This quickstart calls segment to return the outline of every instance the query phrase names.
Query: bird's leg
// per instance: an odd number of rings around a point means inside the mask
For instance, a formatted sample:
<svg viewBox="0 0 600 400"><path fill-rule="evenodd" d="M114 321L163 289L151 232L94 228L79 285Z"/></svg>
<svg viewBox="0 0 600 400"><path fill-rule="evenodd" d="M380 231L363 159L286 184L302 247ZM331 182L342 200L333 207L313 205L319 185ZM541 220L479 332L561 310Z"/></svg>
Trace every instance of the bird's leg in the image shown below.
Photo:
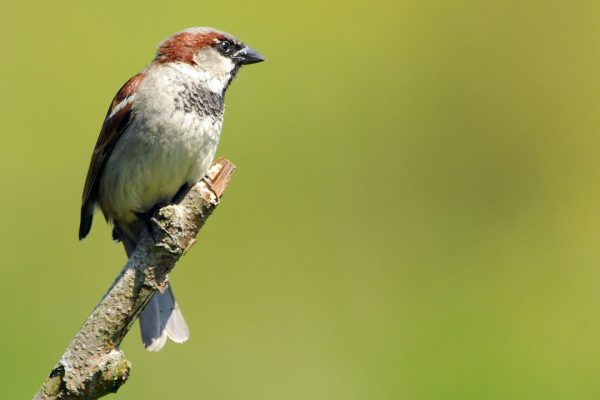
<svg viewBox="0 0 600 400"><path fill-rule="evenodd" d="M112 239L116 242L120 242L122 239L120 230L115 226L113 226L112 235Z"/></svg>
<svg viewBox="0 0 600 400"><path fill-rule="evenodd" d="M156 242L156 238L154 234L154 229L156 228L169 236L173 243L178 243L167 229L157 220L156 215L160 209L168 205L177 204L183 199L190 189L191 187L188 183L184 183L179 189L170 202L160 202L156 204L150 209L144 212L135 212L134 214L144 223L154 242Z"/></svg>
<svg viewBox="0 0 600 400"><path fill-rule="evenodd" d="M187 183L184 183L173 197L171 201L171 204L177 204L182 201L185 196L189 191L191 187L191 185Z"/></svg>
<svg viewBox="0 0 600 400"><path fill-rule="evenodd" d="M147 211L143 212L135 212L134 214L143 222L151 237L154 242L158 241L154 233L154 229L157 229L165 234L175 243L177 243L175 239L167 229L157 220L156 215L159 210L164 207L170 204L167 203L156 203L152 208Z"/></svg>

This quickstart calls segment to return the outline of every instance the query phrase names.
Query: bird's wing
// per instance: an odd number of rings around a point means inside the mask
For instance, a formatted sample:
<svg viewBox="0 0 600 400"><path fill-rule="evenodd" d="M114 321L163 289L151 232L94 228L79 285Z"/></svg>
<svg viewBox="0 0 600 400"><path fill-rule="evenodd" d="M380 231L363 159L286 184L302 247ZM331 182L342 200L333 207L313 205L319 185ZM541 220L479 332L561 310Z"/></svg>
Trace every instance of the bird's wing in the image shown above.
<svg viewBox="0 0 600 400"><path fill-rule="evenodd" d="M138 87L145 77L143 72L136 75L127 81L116 94L109 108L96 144L89 167L83 193L82 199L81 216L79 234L79 238L82 239L90 232L93 217L94 207L100 179L105 166L115 145L127 126L132 122L132 108Z"/></svg>

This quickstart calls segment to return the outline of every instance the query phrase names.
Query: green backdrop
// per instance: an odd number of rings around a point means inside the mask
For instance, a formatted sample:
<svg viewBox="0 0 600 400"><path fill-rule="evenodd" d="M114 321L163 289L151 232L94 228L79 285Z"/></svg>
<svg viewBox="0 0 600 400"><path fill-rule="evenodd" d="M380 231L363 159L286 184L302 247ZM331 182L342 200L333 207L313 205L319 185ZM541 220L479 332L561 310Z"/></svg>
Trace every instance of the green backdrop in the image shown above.
<svg viewBox="0 0 600 400"><path fill-rule="evenodd" d="M599 1L340 1L148 2L6 1L0 14L0 210L0 274L1 278L0 393L1 399L30 399L125 261L121 246L110 242L110 230L98 213L89 239L77 241L80 198L89 159L109 102L122 83L150 62L157 42L181 28L208 25L232 32L263 53L269 62L243 69L227 94L225 124L219 154L232 159L239 168L221 204L171 278L191 329L191 340L184 345L171 344L158 354L143 351L136 326L122 345L133 366L131 378L114 399L283 399L287 400L596 399L600 397L600 7Z"/></svg>

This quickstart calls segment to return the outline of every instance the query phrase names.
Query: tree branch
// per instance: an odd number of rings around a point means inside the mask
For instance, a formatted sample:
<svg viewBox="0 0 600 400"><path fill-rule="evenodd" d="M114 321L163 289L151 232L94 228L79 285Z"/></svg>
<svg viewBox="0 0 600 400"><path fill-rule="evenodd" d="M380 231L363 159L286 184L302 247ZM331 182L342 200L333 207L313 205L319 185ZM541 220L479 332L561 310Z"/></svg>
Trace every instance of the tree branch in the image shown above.
<svg viewBox="0 0 600 400"><path fill-rule="evenodd" d="M167 275L174 267L179 258L192 246L199 231L218 203L236 167L226 159L219 159L211 168L206 177L190 190L179 204L166 206L159 210L155 217L164 229L156 227L151 235L144 233L136 249L111 287L75 336L56 366L51 372L34 399L52 400L57 399L95 399L117 391L127 380L132 365L118 347L142 310L156 290L164 290L167 286Z"/></svg>

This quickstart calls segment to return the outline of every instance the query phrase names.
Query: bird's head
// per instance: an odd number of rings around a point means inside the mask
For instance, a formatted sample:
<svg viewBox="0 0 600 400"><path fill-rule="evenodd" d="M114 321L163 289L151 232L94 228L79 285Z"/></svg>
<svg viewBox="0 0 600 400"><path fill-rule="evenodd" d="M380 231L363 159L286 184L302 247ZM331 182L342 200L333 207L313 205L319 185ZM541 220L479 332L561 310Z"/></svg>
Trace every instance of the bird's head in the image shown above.
<svg viewBox="0 0 600 400"><path fill-rule="evenodd" d="M230 34L212 28L201 27L197 28L189 28L176 33L160 43L153 64L160 64L176 63L189 65L212 81L216 80L221 83L224 90L242 65L257 63L266 60L262 55Z"/></svg>

